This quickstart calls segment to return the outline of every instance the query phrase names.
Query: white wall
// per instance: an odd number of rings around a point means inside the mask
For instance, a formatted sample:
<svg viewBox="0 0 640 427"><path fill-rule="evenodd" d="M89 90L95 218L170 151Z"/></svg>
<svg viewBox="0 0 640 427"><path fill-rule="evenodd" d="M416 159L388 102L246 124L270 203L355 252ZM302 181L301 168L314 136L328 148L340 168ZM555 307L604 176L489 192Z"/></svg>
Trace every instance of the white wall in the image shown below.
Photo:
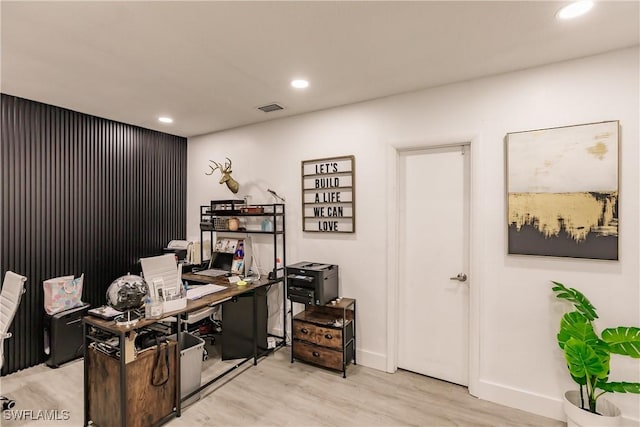
<svg viewBox="0 0 640 427"><path fill-rule="evenodd" d="M554 301L548 282L553 279L581 289L600 311L599 326L640 325L639 262L640 258L639 175L639 52L637 47L593 57L366 102L188 139L188 236L198 239L198 207L212 199L229 198L232 194L217 182L218 177L205 176L209 159L233 158L233 176L241 183L240 195L250 194L253 204L273 201L265 188L272 188L287 199L287 263L308 260L340 264L340 294L358 298L358 362L381 370L394 366L393 338L393 307L389 307L388 298L393 298L394 281L393 264L388 262L387 245L395 243L394 222L395 179L393 158L398 148L472 141L472 330L470 391L478 397L562 419L560 403L563 391L573 387L554 337L564 307ZM602 121L621 120L620 255L619 262L506 255L504 159L504 136L509 132ZM352 154L356 157L356 233L352 235L302 233L300 162L304 160ZM612 377L640 382L638 361L613 360ZM628 419L640 420L640 399L638 395L612 396Z"/></svg>

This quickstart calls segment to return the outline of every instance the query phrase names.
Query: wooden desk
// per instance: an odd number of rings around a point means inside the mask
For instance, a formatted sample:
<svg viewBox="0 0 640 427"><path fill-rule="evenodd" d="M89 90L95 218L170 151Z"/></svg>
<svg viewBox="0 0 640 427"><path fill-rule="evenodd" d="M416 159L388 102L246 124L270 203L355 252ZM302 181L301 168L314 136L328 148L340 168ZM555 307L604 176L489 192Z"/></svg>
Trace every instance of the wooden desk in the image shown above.
<svg viewBox="0 0 640 427"><path fill-rule="evenodd" d="M145 383L141 385L134 379L140 376L140 369L146 375L153 360L151 354L154 350L141 351L139 358L135 350L134 341L138 330L156 323L163 319L141 319L133 326L117 326L113 320L109 321L93 316L85 316L83 320L85 357L84 362L84 426L91 422L103 426L117 426L119 417L121 426L154 425L163 423L175 416L181 416L181 403L252 359L255 366L258 358L265 353L259 354L256 343L257 327L254 320L253 336L255 341L253 355L245 359L191 393L181 398L180 381L180 353L178 345L169 345L169 354L170 380L159 390L136 390L135 387L144 387ZM283 283L282 279L276 280L261 279L243 286L229 283L226 277L211 277L189 273L182 276L186 281L224 285L227 289L206 295L196 300L188 300L186 307L179 310L163 313L162 318L173 317L177 319L175 329L176 337L181 328L182 318L185 314L222 303L240 295L250 293L257 289ZM107 355L89 346L92 342L106 344L106 340L96 337L95 330L118 338L119 358ZM286 330L277 344L276 348L286 345ZM256 308L254 292L254 314ZM283 325L287 322L285 313ZM149 403L143 398L148 396Z"/></svg>

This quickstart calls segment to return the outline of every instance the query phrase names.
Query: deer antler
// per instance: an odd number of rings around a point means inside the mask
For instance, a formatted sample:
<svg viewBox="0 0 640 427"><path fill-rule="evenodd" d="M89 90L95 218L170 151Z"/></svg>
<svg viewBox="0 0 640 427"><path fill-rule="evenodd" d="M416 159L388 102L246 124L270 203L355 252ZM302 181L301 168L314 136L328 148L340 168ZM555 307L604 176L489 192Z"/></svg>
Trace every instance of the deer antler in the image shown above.
<svg viewBox="0 0 640 427"><path fill-rule="evenodd" d="M209 173L204 173L207 175L212 175L213 173L216 169L220 169L222 173L223 170L221 165L216 162L212 160L209 161L217 166L214 168L213 166L209 165L209 166L211 170Z"/></svg>
<svg viewBox="0 0 640 427"><path fill-rule="evenodd" d="M229 163L225 162L225 166L223 171L221 167L221 171L224 173L230 173L232 172L231 168L232 164L232 161L227 157L228 162Z"/></svg>

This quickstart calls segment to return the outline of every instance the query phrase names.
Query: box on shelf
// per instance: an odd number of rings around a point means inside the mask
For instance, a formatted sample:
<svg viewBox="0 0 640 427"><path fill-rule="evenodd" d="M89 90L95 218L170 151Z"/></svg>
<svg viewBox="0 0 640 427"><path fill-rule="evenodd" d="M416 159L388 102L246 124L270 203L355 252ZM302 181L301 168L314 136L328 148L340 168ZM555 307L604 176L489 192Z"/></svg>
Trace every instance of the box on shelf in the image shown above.
<svg viewBox="0 0 640 427"><path fill-rule="evenodd" d="M227 218L226 218L217 217L213 219L213 229L217 231L224 231L229 229L228 225L228 221Z"/></svg>
<svg viewBox="0 0 640 427"><path fill-rule="evenodd" d="M163 302L163 313L167 313L173 311L180 310L184 308L186 308L187 302L187 297L177 299Z"/></svg>
<svg viewBox="0 0 640 427"><path fill-rule="evenodd" d="M210 213L217 215L231 215L239 213L241 208L245 205L245 200L235 200L231 199L229 200L212 200L211 203Z"/></svg>
<svg viewBox="0 0 640 427"><path fill-rule="evenodd" d="M241 212L247 214L260 214L264 213L264 208L262 207L243 207L242 209L241 207Z"/></svg>

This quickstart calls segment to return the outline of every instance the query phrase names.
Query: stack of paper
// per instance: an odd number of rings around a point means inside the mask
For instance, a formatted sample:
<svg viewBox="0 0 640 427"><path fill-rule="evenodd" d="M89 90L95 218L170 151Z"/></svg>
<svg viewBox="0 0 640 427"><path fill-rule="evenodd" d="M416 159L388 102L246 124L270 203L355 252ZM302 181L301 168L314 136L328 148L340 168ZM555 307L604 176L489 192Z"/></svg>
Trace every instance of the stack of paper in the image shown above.
<svg viewBox="0 0 640 427"><path fill-rule="evenodd" d="M187 299L194 300L202 297L206 295L221 291L227 289L225 286L218 285L212 284L207 284L209 285L204 285L191 288L187 290Z"/></svg>

